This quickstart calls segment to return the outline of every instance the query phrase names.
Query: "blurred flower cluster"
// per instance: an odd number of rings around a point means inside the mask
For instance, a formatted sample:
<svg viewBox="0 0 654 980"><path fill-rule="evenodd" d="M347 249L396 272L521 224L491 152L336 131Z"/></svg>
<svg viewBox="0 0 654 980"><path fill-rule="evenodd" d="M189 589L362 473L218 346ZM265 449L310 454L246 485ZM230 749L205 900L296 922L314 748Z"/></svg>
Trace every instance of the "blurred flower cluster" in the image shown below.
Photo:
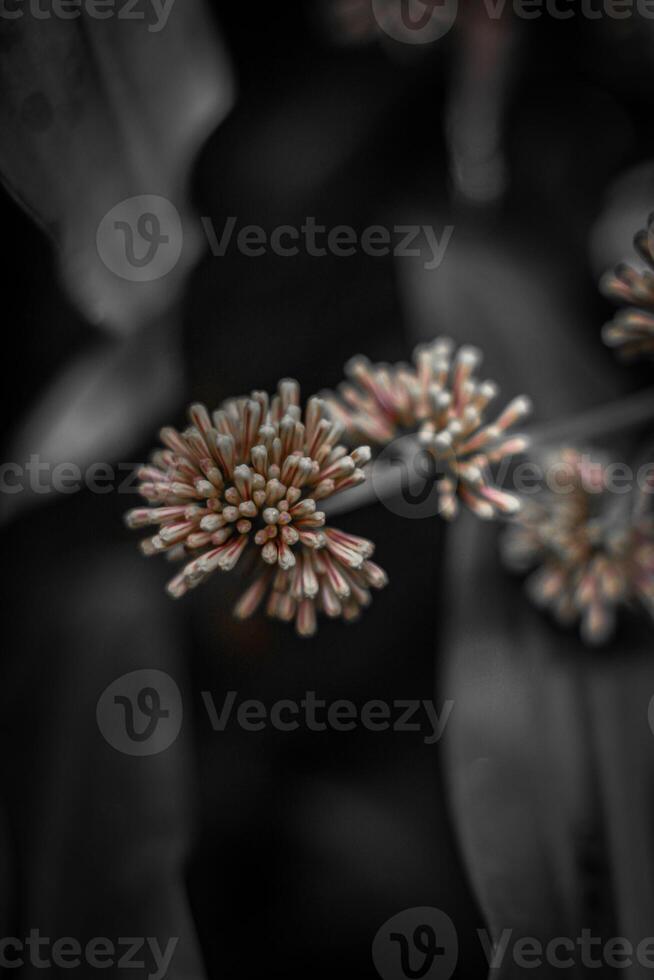
<svg viewBox="0 0 654 980"><path fill-rule="evenodd" d="M651 517L639 509L625 513L624 499L620 498L617 507L608 490L606 462L590 460L576 450L564 449L549 461L564 478L561 485L566 491L544 490L540 501L531 501L524 506L518 518L505 532L502 542L503 558L512 571L529 572L527 592L535 604L550 611L561 625L568 626L579 623L583 640L592 646L606 641L615 630L617 607L640 601L650 613L654 611L654 525Z"/></svg>
<svg viewBox="0 0 654 980"><path fill-rule="evenodd" d="M647 229L639 230L634 239L634 246L642 262L642 269L636 269L624 263L603 277L601 286L606 295L627 305L604 327L603 336L605 343L618 349L625 358L654 354L654 215L650 215Z"/></svg>
<svg viewBox="0 0 654 980"><path fill-rule="evenodd" d="M541 499L525 504L501 540L504 562L514 571L529 572L526 589L534 604L549 610L563 627L579 623L582 638L589 646L604 643L615 631L618 607L641 605L654 617L654 521L648 510L649 494L641 487L634 499L614 498L608 485L606 460L592 461L575 449L563 448L548 462L568 475L564 488L543 490ZM623 263L603 277L600 287L605 294L625 305L603 329L603 340L627 359L654 354L654 215L650 216L647 229L639 230L633 243L642 265L639 269Z"/></svg>

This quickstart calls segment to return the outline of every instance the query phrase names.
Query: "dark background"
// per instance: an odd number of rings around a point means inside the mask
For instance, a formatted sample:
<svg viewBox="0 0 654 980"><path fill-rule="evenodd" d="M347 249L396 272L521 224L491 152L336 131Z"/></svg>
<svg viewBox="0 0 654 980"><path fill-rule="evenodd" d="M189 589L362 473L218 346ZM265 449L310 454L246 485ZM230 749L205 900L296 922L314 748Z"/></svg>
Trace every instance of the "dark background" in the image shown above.
<svg viewBox="0 0 654 980"><path fill-rule="evenodd" d="M0 718L4 756L0 889L3 935L144 935L182 935L176 977L197 976L192 921L208 976L373 976L370 943L381 924L401 909L429 904L447 911L460 933L459 977L483 976L486 966L474 930L484 926L460 852L439 746L424 746L421 734L227 732L211 732L199 693L210 689L219 702L227 690L270 703L314 691L327 701L449 697L433 677L442 652L442 523L401 520L379 505L342 519L343 526L373 539L392 583L355 627L323 624L316 640L304 643L281 625L258 619L246 626L233 623L228 612L240 584L217 578L177 606L162 595L168 569L141 559L121 520L133 500L84 493L31 505L2 526L4 638L0 683ZM298 377L306 394L339 382L344 361L360 350L376 360L406 358L417 340L444 332L482 344L507 397L527 388L545 416L563 415L579 402L599 403L643 382L647 369L624 371L599 344L598 331L611 310L595 289L600 267L628 249L629 236L614 215L649 213L654 32L648 22L504 21L495 29L514 32L503 99L501 146L508 174L505 191L484 204L468 199L452 175L452 144L445 121L458 84L475 13L437 44L406 53L381 43L341 44L332 39L314 4L288 3L254 12L245 5L213 5L238 82L235 108L202 149L192 174L192 203L219 226L228 215L271 228L313 216L328 226L344 223L360 228L406 216L456 226L452 254L430 276L408 273L390 258L247 258L234 251L221 260L205 255L188 279L181 316L185 389L162 422L182 423L184 403L199 399L211 404L253 387L272 388L280 376ZM58 282L54 247L8 193L0 195L5 349L0 424L7 454L21 422L62 368L81 351L115 343L75 310ZM124 760L102 742L91 717L98 695L119 673L149 665L167 670L183 689L187 713L180 743L157 760ZM535 328L526 326L530 312L543 327L537 340L564 362L559 375L530 362ZM128 458L143 460L156 439L133 444Z"/></svg>

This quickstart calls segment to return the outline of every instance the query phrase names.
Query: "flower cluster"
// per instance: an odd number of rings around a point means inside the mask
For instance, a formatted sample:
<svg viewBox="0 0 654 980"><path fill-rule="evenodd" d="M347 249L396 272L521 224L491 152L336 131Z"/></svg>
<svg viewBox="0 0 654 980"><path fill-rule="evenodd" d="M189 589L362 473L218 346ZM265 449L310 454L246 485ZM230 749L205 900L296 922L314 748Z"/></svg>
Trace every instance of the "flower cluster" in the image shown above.
<svg viewBox="0 0 654 980"><path fill-rule="evenodd" d="M324 403L318 398L310 399L303 414L298 383L285 379L273 398L257 390L251 396L230 400L210 415L202 404L189 409L190 427L181 433L170 427L160 432L164 448L154 453L151 463L140 470L140 493L151 506L131 511L126 517L129 528L157 527L156 533L141 543L146 556L164 552L187 561L167 587L171 597L181 597L216 570L231 571L246 553L252 554L255 578L236 606L236 615L243 619L253 614L267 596L267 614L285 621L294 621L301 636L315 633L317 611L351 621L370 600L370 587L381 588L387 583L385 573L370 560L375 548L370 541L325 526L325 518L317 503L366 479L361 467L370 459L369 447L360 447L350 452L338 443L343 429L326 415Z"/></svg>
<svg viewBox="0 0 654 980"><path fill-rule="evenodd" d="M625 264L606 274L601 283L604 293L628 306L619 311L610 323L606 324L603 330L603 339L607 345L618 348L627 359L643 355L654 356L654 215L650 215L647 228L637 232L634 241L634 246L645 267L639 271Z"/></svg>
<svg viewBox="0 0 654 980"><path fill-rule="evenodd" d="M480 381L475 374L483 355L475 348L466 345L455 352L452 340L440 338L417 348L411 365L372 364L364 357L356 357L345 366L349 381L342 384L337 394L326 393L324 397L332 416L343 425L351 441L362 438L378 445L387 445L400 435L416 431L420 444L430 452L446 475L438 483L441 500L440 512L449 520L457 515L459 499L481 518L489 519L502 514L514 514L519 508L519 499L493 486L492 465L525 450L527 443L525 436L507 435L508 429L530 412L530 401L523 396L514 399L492 423L485 420L489 403L498 395L498 387L493 381Z"/></svg>
<svg viewBox="0 0 654 980"><path fill-rule="evenodd" d="M547 491L543 500L529 504L505 533L501 547L506 563L512 570L531 573L527 580L528 594L539 607L549 609L562 626L571 626L579 621L583 640L594 646L606 641L614 631L618 607L639 600L650 613L654 613L654 524L651 517L638 513L627 519L607 506L606 467L602 462L590 462L576 450L563 450L556 464L565 477L560 492Z"/></svg>

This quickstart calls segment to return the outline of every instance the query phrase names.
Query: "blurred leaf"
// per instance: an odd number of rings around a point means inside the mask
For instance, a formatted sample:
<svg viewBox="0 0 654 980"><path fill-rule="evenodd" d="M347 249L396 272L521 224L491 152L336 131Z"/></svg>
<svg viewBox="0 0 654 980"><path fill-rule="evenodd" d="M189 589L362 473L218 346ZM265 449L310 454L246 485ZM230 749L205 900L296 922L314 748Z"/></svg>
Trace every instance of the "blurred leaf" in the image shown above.
<svg viewBox="0 0 654 980"><path fill-rule="evenodd" d="M654 743L647 721L647 702L654 689L654 673L646 628L628 640L629 647L587 652L574 632L558 631L524 596L521 585L502 570L497 549L497 528L482 526L465 513L449 531L442 573L446 597L438 696L456 701L443 749L451 806L471 880L494 939L510 928L513 942L530 935L544 942L557 935L576 939L585 927L595 935L632 937L636 943L650 934L654 903L651 827L653 823L651 765ZM406 296L417 337L442 333L482 347L485 373L498 381L505 396L526 392L534 401L537 422L559 419L608 401L631 381L602 348L598 327L585 323L571 303L579 271L562 263L554 242L545 237L536 241L525 226L517 232L515 247L508 229L460 221L441 268L429 274L416 262L403 265ZM524 976L508 953L496 977ZM529 971L533 976L551 975L551 966ZM577 956L577 971L567 975L586 975Z"/></svg>
<svg viewBox="0 0 654 980"><path fill-rule="evenodd" d="M202 0L174 2L166 22L154 15L154 5L141 3L132 13L150 13L144 20L120 19L120 4L109 19L95 19L82 7L79 19L37 18L26 9L18 19L0 19L0 86L0 175L13 194L55 240L64 288L89 322L119 337L86 354L60 374L15 437L11 458L22 463L34 453L51 466L62 461L83 467L128 453L181 397L183 375L179 342L178 309L185 278L202 250L200 227L186 200L191 166L197 151L231 106L233 91L231 73ZM135 282L111 271L112 248L119 246L118 228L102 256L95 238L105 216L124 201L145 195L165 200L164 207L181 219L172 245L179 246L179 262L166 274ZM37 498L25 492L7 503L4 517ZM124 250L129 229L125 226Z"/></svg>
<svg viewBox="0 0 654 980"><path fill-rule="evenodd" d="M17 20L0 19L0 85L0 174L14 195L52 235L59 248L63 281L87 319L124 332L169 309L201 247L196 221L191 225L186 197L189 168L198 149L229 108L233 97L231 78L223 52L211 27L203 0L175 2L165 27L157 31L155 20L95 19L83 10L76 20L37 19L27 11ZM158 195L170 200L181 214L185 232L182 258L173 273L152 283L131 283L107 270L96 249L96 232L103 217L122 201L137 195Z"/></svg>

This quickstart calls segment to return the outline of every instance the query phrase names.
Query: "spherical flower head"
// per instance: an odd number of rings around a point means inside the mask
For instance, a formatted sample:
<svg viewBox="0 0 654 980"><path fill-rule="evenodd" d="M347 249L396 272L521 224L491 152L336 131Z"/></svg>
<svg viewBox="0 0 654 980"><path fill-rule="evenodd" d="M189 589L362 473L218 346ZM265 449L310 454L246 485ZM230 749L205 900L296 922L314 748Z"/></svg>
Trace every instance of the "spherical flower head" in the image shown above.
<svg viewBox="0 0 654 980"><path fill-rule="evenodd" d="M648 218L648 228L639 231L634 238L634 246L643 264L641 269L636 269L626 264L622 264L604 276L601 282L602 291L608 296L626 305L603 329L603 340L609 346L617 348L623 357L630 359L640 356L654 356L654 214Z"/></svg>
<svg viewBox="0 0 654 980"><path fill-rule="evenodd" d="M332 417L342 424L351 441L361 438L383 447L407 432L417 432L419 442L434 458L443 474L438 484L441 500L440 513L449 520L457 516L460 500L483 520L518 512L520 505L518 498L494 486L492 472L494 464L524 451L529 443L524 435L508 435L508 430L531 411L531 402L525 395L514 399L493 422L485 422L489 406L499 391L498 386L490 380L480 381L475 375L483 357L476 348L465 346L455 350L452 340L441 338L416 348L411 365L372 364L364 357L356 357L345 366L349 381L341 385L337 394L326 393L325 398Z"/></svg>
<svg viewBox="0 0 654 980"><path fill-rule="evenodd" d="M159 530L140 544L145 555L164 553L187 562L167 586L169 594L178 599L217 570L232 571L245 554L251 556L255 579L237 604L235 612L240 619L251 616L265 599L269 616L294 622L301 636L315 633L317 612L352 620L370 600L370 587L381 588L387 583L384 572L370 560L374 550L372 542L325 526L325 515L318 508L319 502L366 479L361 467L370 459L370 450L364 445L350 452L338 442L343 428L327 416L322 400L313 397L301 411L299 385L294 380L283 380L273 398L258 390L249 397L230 400L211 415L203 405L195 404L189 410L190 427L182 432L166 427L160 433L164 446L139 473L140 493L151 506L131 511L126 517L129 528L156 526Z"/></svg>
<svg viewBox="0 0 654 980"><path fill-rule="evenodd" d="M650 614L654 614L654 528L651 518L640 513L625 514L622 506L617 511L608 489L608 470L605 462L594 460L576 450L566 449L547 460L548 472L557 476L550 487L526 505L505 532L502 543L502 553L507 566L518 573L530 572L526 582L528 595L538 607L549 610L561 626L568 627L579 624L582 638L587 645L597 646L607 641L615 631L618 607L640 600Z"/></svg>

